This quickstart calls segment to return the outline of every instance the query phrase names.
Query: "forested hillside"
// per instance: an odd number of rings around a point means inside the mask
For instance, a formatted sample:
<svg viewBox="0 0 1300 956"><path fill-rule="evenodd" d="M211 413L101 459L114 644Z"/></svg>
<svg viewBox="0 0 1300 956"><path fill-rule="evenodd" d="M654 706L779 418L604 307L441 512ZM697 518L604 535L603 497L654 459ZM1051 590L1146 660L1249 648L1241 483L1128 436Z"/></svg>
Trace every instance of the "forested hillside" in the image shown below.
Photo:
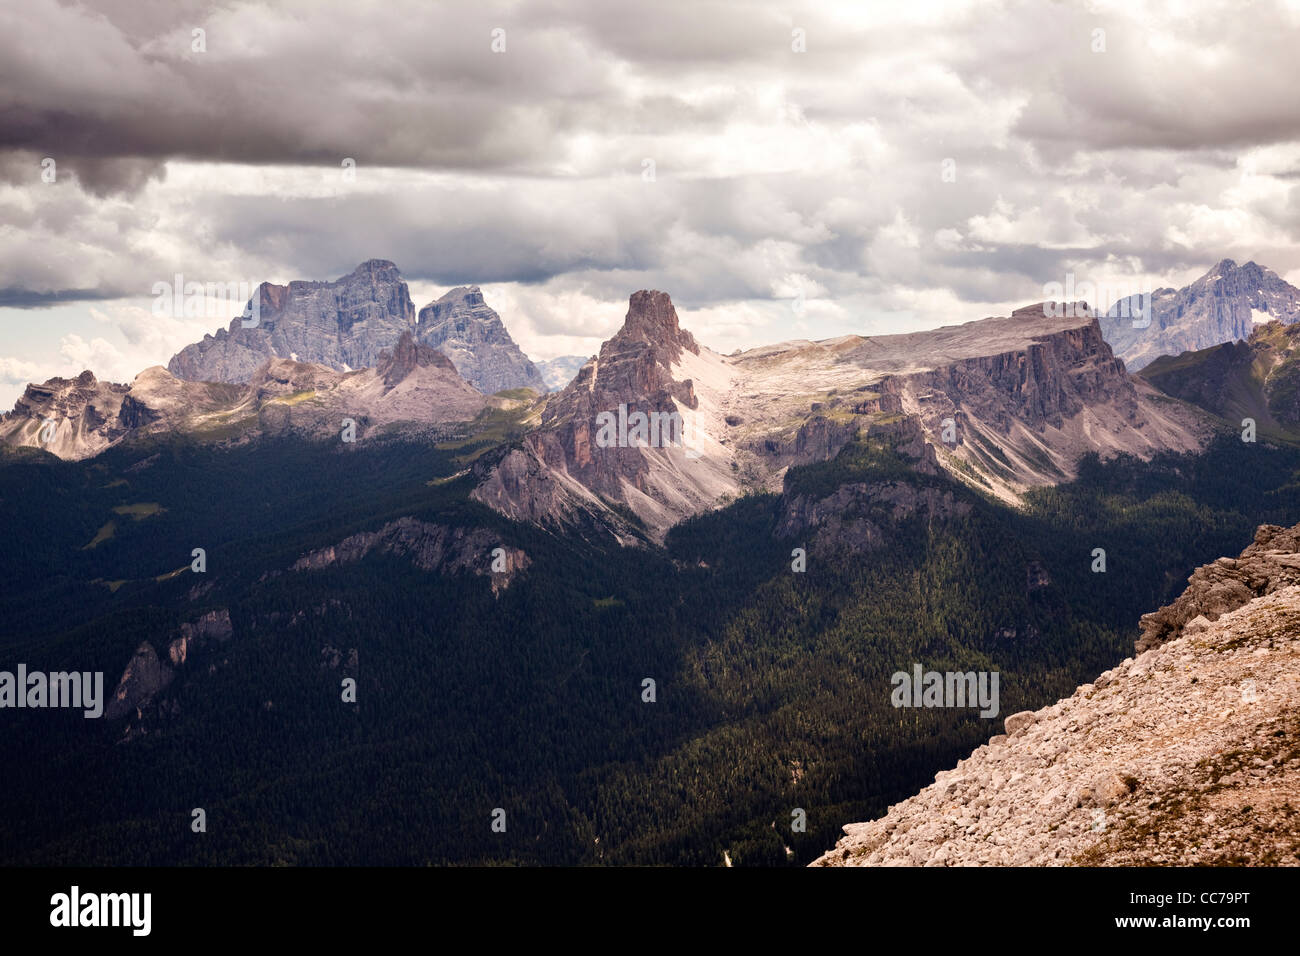
<svg viewBox="0 0 1300 956"><path fill-rule="evenodd" d="M967 507L945 517L920 514L888 524L884 545L865 550L779 535L781 496L750 496L676 527L663 548L602 546L597 535L517 525L468 500L473 444L396 437L355 447L275 438L226 448L177 441L124 445L80 464L25 451L0 457L0 509L9 544L0 555L0 668L103 670L108 693L142 641L164 656L182 624L228 608L233 635L201 646L139 718L84 720L79 711L9 710L0 747L7 796L0 808L0 861L6 863L235 864L649 863L772 865L805 864L833 844L844 821L873 818L1001 728L1001 716L1048 703L1132 653L1139 615L1169 601L1195 566L1244 547L1258 523L1300 521L1300 452L1224 438L1202 455L1084 463L1077 482L1031 493L1023 512L992 503L942 476L919 475L887 450L850 444L835 461L790 472L786 494L882 481L936 486ZM314 570L290 570L300 557L406 516L449 529L476 527L528 556L528 567L497 589L490 574L421 568L408 554L379 552ZM982 720L973 709L894 709L888 677L919 662L929 669L1000 672L1000 717ZM345 677L357 680L357 703L344 703L339 689ZM206 549L207 572L190 571L191 550ZM207 833L191 832L191 810L206 810ZM792 549L808 549L806 571L792 571ZM807 811L807 832L791 832L794 809ZM491 828L494 808L506 810L505 833ZM1106 551L1106 572L1093 572L1096 548ZM642 699L645 679L655 681L655 701Z"/></svg>

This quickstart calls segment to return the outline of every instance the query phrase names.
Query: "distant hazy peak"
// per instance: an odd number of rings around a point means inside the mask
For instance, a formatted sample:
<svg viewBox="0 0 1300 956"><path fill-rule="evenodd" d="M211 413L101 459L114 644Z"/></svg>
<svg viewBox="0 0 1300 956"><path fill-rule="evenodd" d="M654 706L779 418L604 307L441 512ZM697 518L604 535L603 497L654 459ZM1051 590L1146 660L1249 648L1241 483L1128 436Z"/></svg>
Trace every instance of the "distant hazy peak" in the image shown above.
<svg viewBox="0 0 1300 956"><path fill-rule="evenodd" d="M1241 265L1226 257L1182 289L1161 288L1145 295L1129 296L1113 304L1102 319L1103 336L1131 371L1139 370L1161 355L1177 355L1248 338L1255 327L1274 320L1287 325L1300 320L1300 291L1270 270L1252 261Z"/></svg>

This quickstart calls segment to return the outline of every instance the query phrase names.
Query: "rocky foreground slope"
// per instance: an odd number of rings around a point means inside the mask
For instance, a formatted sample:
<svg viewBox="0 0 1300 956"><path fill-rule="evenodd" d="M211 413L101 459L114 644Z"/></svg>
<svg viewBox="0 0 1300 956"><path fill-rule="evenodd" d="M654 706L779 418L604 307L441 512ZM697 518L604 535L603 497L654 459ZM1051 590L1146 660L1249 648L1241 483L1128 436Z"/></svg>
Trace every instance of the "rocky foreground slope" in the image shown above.
<svg viewBox="0 0 1300 956"><path fill-rule="evenodd" d="M1173 604L1143 618L1139 653L1052 706L1007 717L1005 730L878 820L843 827L847 837L811 865L1300 865L1300 527L1262 526L1240 558L1222 558L1191 576L1188 590Z"/></svg>

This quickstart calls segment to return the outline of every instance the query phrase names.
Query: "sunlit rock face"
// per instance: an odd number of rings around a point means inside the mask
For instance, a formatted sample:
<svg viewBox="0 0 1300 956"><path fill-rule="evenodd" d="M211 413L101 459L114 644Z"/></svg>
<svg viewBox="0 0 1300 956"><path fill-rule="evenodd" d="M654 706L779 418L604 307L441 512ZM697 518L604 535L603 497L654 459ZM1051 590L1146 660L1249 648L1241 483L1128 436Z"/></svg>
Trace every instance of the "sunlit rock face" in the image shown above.
<svg viewBox="0 0 1300 956"><path fill-rule="evenodd" d="M1100 320L1105 338L1130 371L1137 371L1163 355L1176 355L1248 338L1257 326L1274 320L1286 325L1300 321L1300 291L1270 270L1250 261L1240 266L1225 258L1199 279L1182 289L1162 288L1150 295L1150 316L1145 315L1145 296L1133 296L1115 303Z"/></svg>
<svg viewBox="0 0 1300 956"><path fill-rule="evenodd" d="M514 342L497 313L487 305L478 285L453 289L419 311L417 335L420 341L437 349L449 358L463 378L484 394L525 387L541 392L547 391L547 385L540 372Z"/></svg>
<svg viewBox="0 0 1300 956"><path fill-rule="evenodd" d="M396 266L385 260L368 260L350 274L332 282L295 281L283 286L264 283L258 288L257 325L247 328L243 317L232 318L229 326L181 350L168 362L168 370L178 378L195 381L247 382L270 358L285 358L341 370L374 366L382 349L391 348L405 332L415 332L416 318L409 291Z"/></svg>

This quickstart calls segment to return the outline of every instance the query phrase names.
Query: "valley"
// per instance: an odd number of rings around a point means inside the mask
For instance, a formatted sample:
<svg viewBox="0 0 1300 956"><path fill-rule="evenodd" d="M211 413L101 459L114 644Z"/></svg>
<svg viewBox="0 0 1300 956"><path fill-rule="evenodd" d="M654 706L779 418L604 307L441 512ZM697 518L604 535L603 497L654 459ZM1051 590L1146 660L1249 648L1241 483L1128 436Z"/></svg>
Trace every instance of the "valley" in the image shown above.
<svg viewBox="0 0 1300 956"><path fill-rule="evenodd" d="M788 342L724 356L698 343L662 291L633 294L623 326L559 393L519 387L484 395L448 357L403 328L365 369L270 357L243 382L194 382L153 367L123 387L85 376L33 385L0 424L0 500L11 542L0 559L0 654L46 671L102 671L112 692L102 720L20 713L0 756L36 768L12 789L0 849L5 862L300 864L807 864L832 847L845 821L875 818L987 738L999 715L1045 706L1131 654L1139 617L1172 599L1191 568L1241 548L1256 526L1300 513L1300 448L1287 439L1243 444L1230 416L1161 371L1131 377L1112 353L1090 308L1046 310L1043 305L919 334ZM896 707L894 676L916 672L970 676L979 707ZM691 443L601 441L601 426L618 414L690 423ZM92 807L50 790L72 771L103 797ZM201 842L186 827L195 806L211 821ZM1273 343L1290 329L1270 323L1251 339ZM496 808L508 811L505 834L486 825ZM339 437L343 419L355 422L354 442ZM805 828L780 831L799 809Z"/></svg>

